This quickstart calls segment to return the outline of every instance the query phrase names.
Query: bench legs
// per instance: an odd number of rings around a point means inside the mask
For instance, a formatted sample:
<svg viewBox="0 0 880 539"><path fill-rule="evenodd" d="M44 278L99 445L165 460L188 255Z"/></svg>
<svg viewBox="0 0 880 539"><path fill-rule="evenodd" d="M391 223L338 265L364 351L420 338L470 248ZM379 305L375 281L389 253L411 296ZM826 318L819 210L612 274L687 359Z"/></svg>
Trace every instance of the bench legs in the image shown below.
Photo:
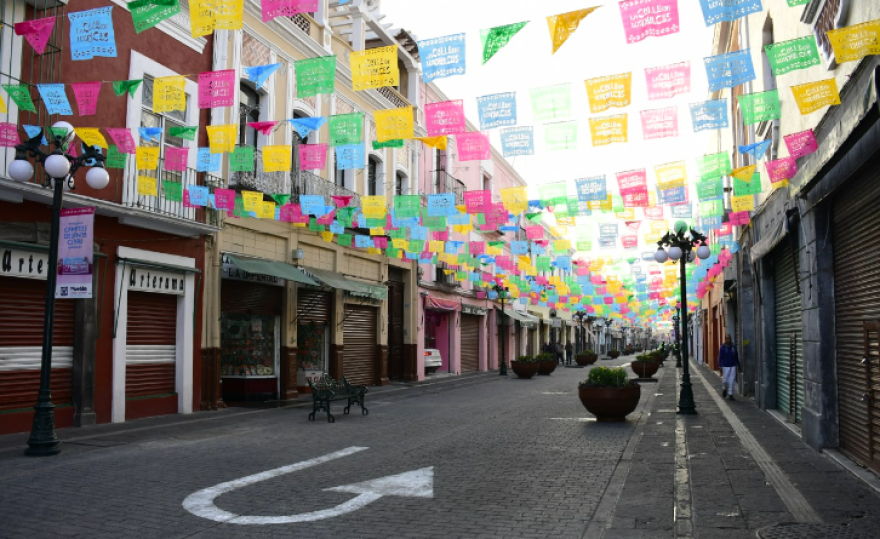
<svg viewBox="0 0 880 539"><path fill-rule="evenodd" d="M330 407L330 400L317 399L313 401L313 410L308 417L309 421L315 421L316 413L322 411L326 412L327 416L328 422L333 423L335 422L335 417L331 414Z"/></svg>
<svg viewBox="0 0 880 539"><path fill-rule="evenodd" d="M362 409L362 415L368 415L369 411L364 405L364 394L348 397L348 405L345 407L344 412L345 414L349 414L351 406L355 404L359 405Z"/></svg>

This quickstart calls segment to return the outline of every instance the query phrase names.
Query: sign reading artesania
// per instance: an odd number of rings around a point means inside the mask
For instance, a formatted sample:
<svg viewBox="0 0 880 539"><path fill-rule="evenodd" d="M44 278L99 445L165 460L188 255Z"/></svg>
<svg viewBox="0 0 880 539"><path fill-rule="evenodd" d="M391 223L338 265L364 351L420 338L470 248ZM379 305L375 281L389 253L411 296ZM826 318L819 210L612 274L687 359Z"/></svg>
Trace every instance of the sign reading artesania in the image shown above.
<svg viewBox="0 0 880 539"><path fill-rule="evenodd" d="M60 219L60 233L58 247L58 271L56 289L56 299L92 298L93 266L93 252L94 222L95 208L91 207L81 208L62 209Z"/></svg>
<svg viewBox="0 0 880 539"><path fill-rule="evenodd" d="M132 267L129 274L128 289L131 291L137 291L176 295L184 295L185 291L185 274L176 272Z"/></svg>

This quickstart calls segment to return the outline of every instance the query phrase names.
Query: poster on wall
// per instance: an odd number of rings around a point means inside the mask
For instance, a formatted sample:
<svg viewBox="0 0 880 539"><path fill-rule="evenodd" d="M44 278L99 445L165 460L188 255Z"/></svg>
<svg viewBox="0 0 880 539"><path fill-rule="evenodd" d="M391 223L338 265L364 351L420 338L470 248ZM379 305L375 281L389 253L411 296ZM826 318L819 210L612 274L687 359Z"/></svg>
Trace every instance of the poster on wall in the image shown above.
<svg viewBox="0 0 880 539"><path fill-rule="evenodd" d="M95 207L85 207L83 208L62 209L60 219L59 242L58 246L56 298L61 299L75 299L92 298L92 289L94 265L93 253L94 235L94 223Z"/></svg>

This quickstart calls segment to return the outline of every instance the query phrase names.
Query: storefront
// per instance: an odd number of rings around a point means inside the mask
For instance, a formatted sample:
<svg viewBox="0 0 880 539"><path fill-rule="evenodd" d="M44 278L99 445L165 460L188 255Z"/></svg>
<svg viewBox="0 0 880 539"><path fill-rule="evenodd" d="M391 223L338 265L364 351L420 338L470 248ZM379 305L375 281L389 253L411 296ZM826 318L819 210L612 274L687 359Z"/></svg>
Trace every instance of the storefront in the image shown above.
<svg viewBox="0 0 880 539"><path fill-rule="evenodd" d="M794 253L789 242L790 236L782 240L769 256L772 267L774 295L774 321L777 409L792 422L800 424L804 399L803 338L801 297L797 281L797 263L794 259ZM716 323L718 330L714 340L712 350L720 346L719 341L723 338L720 334L721 325Z"/></svg>
<svg viewBox="0 0 880 539"><path fill-rule="evenodd" d="M481 354L481 343L484 351L489 349L488 337L482 338L486 333L486 321L487 309L466 304L462 304L461 327L461 361L460 374L479 372L481 368L480 362ZM487 363L483 362L483 371L487 368ZM486 356L485 351L482 356Z"/></svg>
<svg viewBox="0 0 880 539"><path fill-rule="evenodd" d="M300 287L297 291L297 313L296 317L297 337L297 379L296 383L299 393L308 391L308 380L318 377L330 370L330 355L331 333L330 327L334 307L333 303L334 295L331 291L307 287Z"/></svg>
<svg viewBox="0 0 880 539"><path fill-rule="evenodd" d="M424 297L424 349L437 349L440 353L442 362L439 371L451 372L452 358L451 353L454 348L451 340L452 334L451 330L456 317L456 313L460 308L460 301L439 298L429 295Z"/></svg>
<svg viewBox="0 0 880 539"><path fill-rule="evenodd" d="M533 355L530 346L529 336L533 336L538 324L538 320L524 312L511 309L505 310L505 314L514 324L514 349L508 352L508 361L515 359L523 355Z"/></svg>

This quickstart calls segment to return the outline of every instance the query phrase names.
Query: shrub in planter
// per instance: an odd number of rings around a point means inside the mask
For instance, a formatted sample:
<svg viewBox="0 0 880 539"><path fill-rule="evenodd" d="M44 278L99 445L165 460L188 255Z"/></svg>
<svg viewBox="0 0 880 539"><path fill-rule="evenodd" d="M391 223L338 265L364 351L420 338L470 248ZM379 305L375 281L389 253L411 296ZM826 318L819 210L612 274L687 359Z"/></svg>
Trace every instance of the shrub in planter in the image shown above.
<svg viewBox="0 0 880 539"><path fill-rule="evenodd" d="M578 385L579 397L584 407L601 422L609 422L624 421L627 415L633 412L637 406L640 398L640 387L636 382L629 380L626 370L622 368L613 368L599 367L591 370L586 380Z"/></svg>
<svg viewBox="0 0 880 539"><path fill-rule="evenodd" d="M635 361L631 362L631 367L636 374L641 378L651 378L658 370L661 364L653 355L638 355Z"/></svg>
<svg viewBox="0 0 880 539"><path fill-rule="evenodd" d="M617 349L613 349L608 351L608 355L613 359L617 359L621 354L620 351L616 350Z"/></svg>
<svg viewBox="0 0 880 539"><path fill-rule="evenodd" d="M591 350L585 350L578 353L575 358L576 363L580 366L586 366L590 365L594 363L598 360L598 355Z"/></svg>
<svg viewBox="0 0 880 539"><path fill-rule="evenodd" d="M540 365L538 358L530 356L519 356L517 359L511 362L511 367L514 372L519 378L528 379L532 378L538 372Z"/></svg>

